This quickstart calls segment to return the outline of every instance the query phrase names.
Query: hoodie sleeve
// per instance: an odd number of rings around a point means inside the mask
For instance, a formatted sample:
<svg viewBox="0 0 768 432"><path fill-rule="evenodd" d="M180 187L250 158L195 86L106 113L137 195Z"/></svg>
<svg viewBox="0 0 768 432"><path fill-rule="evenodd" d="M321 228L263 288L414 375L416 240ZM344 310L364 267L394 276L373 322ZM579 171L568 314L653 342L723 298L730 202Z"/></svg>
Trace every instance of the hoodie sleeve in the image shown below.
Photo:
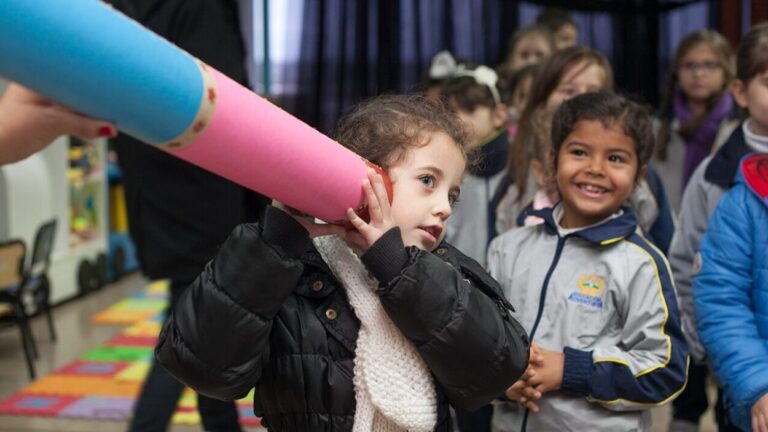
<svg viewBox="0 0 768 432"><path fill-rule="evenodd" d="M670 266L672 272L679 301L681 320L692 358L698 363L703 362L706 356L698 335L694 312L694 302L692 292L692 278L695 271L694 262L699 250L699 245L705 231L714 206L709 202L712 194L706 191L704 175L710 159L706 159L694 172L684 192L679 216L678 227L673 237L668 254Z"/></svg>
<svg viewBox="0 0 768 432"><path fill-rule="evenodd" d="M641 262L629 281L625 321L622 330L621 341L617 346L599 347L592 351L582 351L565 347L565 363L562 389L569 393L583 396L612 410L636 410L665 404L674 398L684 387L687 379L688 355L686 343L681 329L675 294L667 264L662 254L645 240L637 236L633 236L626 240L631 251L630 262Z"/></svg>
<svg viewBox="0 0 768 432"><path fill-rule="evenodd" d="M270 355L269 337L273 320L285 299L293 292L303 271L303 264L297 259L310 245L309 236L302 226L285 213L273 207L268 207L263 226L247 224L236 227L215 258L208 264L203 272L181 296L164 326L155 350L156 360L177 379L204 395L223 400L233 400L244 396L261 377L262 364Z"/></svg>
<svg viewBox="0 0 768 432"><path fill-rule="evenodd" d="M440 258L440 254L459 253L455 249L439 248L433 253L403 246L399 229L393 229L371 246L363 257L363 261L380 282L378 293L385 309L392 320L408 339L412 341L452 403L461 408L473 410L493 400L520 377L526 368L528 359L528 341L525 331L510 315L498 284L477 265L478 275L465 274Z"/></svg>

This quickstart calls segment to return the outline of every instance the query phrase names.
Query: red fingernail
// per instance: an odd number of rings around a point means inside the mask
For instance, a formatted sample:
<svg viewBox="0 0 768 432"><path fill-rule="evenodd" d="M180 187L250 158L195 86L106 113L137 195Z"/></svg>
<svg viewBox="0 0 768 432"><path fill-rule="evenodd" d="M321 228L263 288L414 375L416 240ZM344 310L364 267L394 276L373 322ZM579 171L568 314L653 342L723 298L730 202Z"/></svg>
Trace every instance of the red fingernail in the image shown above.
<svg viewBox="0 0 768 432"><path fill-rule="evenodd" d="M117 135L117 131L111 127L107 126L101 126L98 131L98 135L101 137L108 137L113 138Z"/></svg>

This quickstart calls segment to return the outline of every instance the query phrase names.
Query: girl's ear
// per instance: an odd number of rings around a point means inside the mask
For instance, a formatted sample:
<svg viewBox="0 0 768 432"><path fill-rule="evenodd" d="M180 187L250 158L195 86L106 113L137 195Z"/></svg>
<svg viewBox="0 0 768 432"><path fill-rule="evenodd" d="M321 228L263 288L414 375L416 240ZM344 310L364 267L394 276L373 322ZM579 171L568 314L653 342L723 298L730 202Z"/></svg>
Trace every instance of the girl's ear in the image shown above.
<svg viewBox="0 0 768 432"><path fill-rule="evenodd" d="M748 109L747 86L741 79L736 79L732 81L730 86L730 90L736 103L743 109Z"/></svg>
<svg viewBox="0 0 768 432"><path fill-rule="evenodd" d="M494 128L498 129L505 125L508 119L508 109L506 104L502 103L498 103L492 110L492 123Z"/></svg>

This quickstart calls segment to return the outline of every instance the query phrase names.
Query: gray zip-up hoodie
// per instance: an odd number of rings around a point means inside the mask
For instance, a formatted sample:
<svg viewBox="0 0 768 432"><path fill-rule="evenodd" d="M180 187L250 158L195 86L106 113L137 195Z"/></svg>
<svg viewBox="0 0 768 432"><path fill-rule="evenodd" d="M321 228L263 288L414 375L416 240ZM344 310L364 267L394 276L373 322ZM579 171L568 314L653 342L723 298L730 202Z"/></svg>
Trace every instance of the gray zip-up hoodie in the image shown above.
<svg viewBox="0 0 768 432"><path fill-rule="evenodd" d="M692 279L699 272L701 265L698 256L700 243L708 226L709 219L715 210L721 198L735 183L735 179L741 158L750 152L767 152L768 148L761 147L761 143L756 142L759 138L748 139L747 120L735 129L723 146L712 156L704 159L694 172L684 193L678 224L679 228L673 237L668 256L676 287L682 321L691 356L698 363L703 363L706 353L699 339L694 312L694 302L692 290Z"/></svg>
<svg viewBox="0 0 768 432"><path fill-rule="evenodd" d="M633 214L628 208L596 225L574 230L565 230L557 224L562 215L562 206L532 213L546 220L543 225L510 231L492 242L489 252L489 271L501 284L508 298L517 309L514 315L528 332L532 341L549 350L564 351L565 359L561 390L545 394L539 401L540 412L535 414L522 409L509 409L510 405L500 406L494 420L499 430L553 431L644 431L650 429L650 408L668 402L682 390L686 381L688 359L686 343L682 334L675 295L667 262L663 255L641 235Z"/></svg>

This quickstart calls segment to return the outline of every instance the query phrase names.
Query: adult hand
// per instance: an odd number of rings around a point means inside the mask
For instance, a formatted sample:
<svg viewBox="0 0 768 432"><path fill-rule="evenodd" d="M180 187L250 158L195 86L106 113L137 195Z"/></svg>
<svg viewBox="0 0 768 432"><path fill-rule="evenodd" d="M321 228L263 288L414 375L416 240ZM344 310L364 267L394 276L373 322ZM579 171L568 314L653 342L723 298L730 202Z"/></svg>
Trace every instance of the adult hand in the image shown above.
<svg viewBox="0 0 768 432"><path fill-rule="evenodd" d="M312 238L329 235L344 235L346 231L343 227L336 225L320 223L315 222L315 218L291 208L276 200L273 200L271 205L284 211L290 215L306 229L309 233L310 238Z"/></svg>
<svg viewBox="0 0 768 432"><path fill-rule="evenodd" d="M40 150L52 142L57 137L63 135L72 135L85 139L92 139L100 136L115 137L118 131L109 123L85 117L57 104L46 98L15 83L11 83L0 99L0 165L21 160Z"/></svg>
<svg viewBox="0 0 768 432"><path fill-rule="evenodd" d="M753 406L751 409L751 416L752 432L768 432L768 393L762 396Z"/></svg>
<svg viewBox="0 0 768 432"><path fill-rule="evenodd" d="M363 187L370 217L370 221L366 222L355 213L351 208L347 209L347 216L354 229L347 233L347 239L363 252L367 249L385 233L396 225L391 213L390 204L384 181L381 175L377 173L372 169L368 169L368 179L363 181Z"/></svg>

